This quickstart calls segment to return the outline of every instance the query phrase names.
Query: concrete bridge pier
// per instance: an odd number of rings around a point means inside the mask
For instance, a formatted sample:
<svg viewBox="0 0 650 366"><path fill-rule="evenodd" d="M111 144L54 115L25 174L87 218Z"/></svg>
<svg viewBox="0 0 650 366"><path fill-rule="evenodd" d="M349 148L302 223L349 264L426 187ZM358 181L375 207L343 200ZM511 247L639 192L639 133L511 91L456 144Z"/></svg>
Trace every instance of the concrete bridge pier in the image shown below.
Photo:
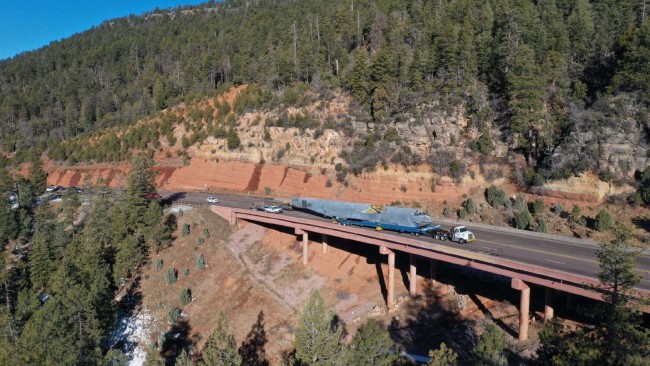
<svg viewBox="0 0 650 366"><path fill-rule="evenodd" d="M547 322L551 320L554 316L553 293L553 289L549 287L545 287L545 299L544 318L544 322Z"/></svg>
<svg viewBox="0 0 650 366"><path fill-rule="evenodd" d="M309 252L308 247L308 233L300 228L296 228L295 230L295 234L298 235L302 235L303 249L303 256L302 254L303 260L303 265L307 267L308 261Z"/></svg>
<svg viewBox="0 0 650 366"><path fill-rule="evenodd" d="M322 251L324 254L327 253L328 241L328 235L326 234L322 234Z"/></svg>
<svg viewBox="0 0 650 366"><path fill-rule="evenodd" d="M388 255L388 277L386 302L389 310L394 307L394 293L395 261L395 253L391 250L381 245L380 250L380 254Z"/></svg>
<svg viewBox="0 0 650 366"><path fill-rule="evenodd" d="M520 305L519 328L518 337L519 341L523 341L527 340L528 336L529 311L530 299L530 289L528 285L523 281L516 278L512 278L511 285L512 288L521 291L520 301Z"/></svg>
<svg viewBox="0 0 650 366"><path fill-rule="evenodd" d="M435 286L437 278L437 274L438 262L439 261L431 259L433 260L430 260L430 273L429 277L430 281L432 287L436 287Z"/></svg>
<svg viewBox="0 0 650 366"><path fill-rule="evenodd" d="M415 296L417 293L417 273L416 262L417 260L416 255L410 254L409 280L409 292L410 296Z"/></svg>

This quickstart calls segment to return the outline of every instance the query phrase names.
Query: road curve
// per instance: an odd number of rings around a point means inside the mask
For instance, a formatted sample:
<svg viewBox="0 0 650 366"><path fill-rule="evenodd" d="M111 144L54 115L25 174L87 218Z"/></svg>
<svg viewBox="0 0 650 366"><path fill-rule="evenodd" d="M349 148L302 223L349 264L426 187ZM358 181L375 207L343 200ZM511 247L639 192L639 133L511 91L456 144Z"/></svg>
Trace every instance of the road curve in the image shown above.
<svg viewBox="0 0 650 366"><path fill-rule="evenodd" d="M462 245L461 249L528 264L588 277L595 278L598 268L596 253L598 246L592 242L553 235L545 235L519 230L514 230L480 224L475 227L470 225L470 229L475 233L477 240L471 243ZM179 203L202 204L207 204L207 197L212 196L217 197L220 205L236 208L248 208L255 202L262 201L277 204L272 198L264 198L257 196L230 195L198 192L160 192L161 196L165 199ZM650 255L645 250L638 258L636 271L643 276L638 288L643 290L650 291ZM331 221L322 217L305 212L295 211L285 211L284 215L316 220ZM423 242L435 243L444 246L457 248L461 245L457 243L436 241L429 237L417 237ZM452 225L434 220L434 224L439 223L442 227ZM409 235L383 231L394 235Z"/></svg>

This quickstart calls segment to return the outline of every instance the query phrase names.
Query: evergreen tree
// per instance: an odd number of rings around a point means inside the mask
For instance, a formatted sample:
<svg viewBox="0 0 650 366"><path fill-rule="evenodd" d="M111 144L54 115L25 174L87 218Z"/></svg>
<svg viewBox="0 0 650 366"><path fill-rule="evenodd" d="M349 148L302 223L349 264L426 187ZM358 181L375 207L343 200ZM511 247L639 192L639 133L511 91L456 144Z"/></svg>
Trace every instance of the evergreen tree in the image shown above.
<svg viewBox="0 0 650 366"><path fill-rule="evenodd" d="M140 228L144 223L143 221L146 216L146 212L150 202L149 195L156 192L155 173L152 169L153 161L141 154L134 157L131 163L131 171L128 176L127 181L126 202L127 210L126 215L135 228Z"/></svg>
<svg viewBox="0 0 650 366"><path fill-rule="evenodd" d="M175 361L175 366L193 366L193 363L190 356L184 348L176 358Z"/></svg>
<svg viewBox="0 0 650 366"><path fill-rule="evenodd" d="M499 329L494 324L490 324L485 330L472 352L474 363L472 364L479 366L505 366L508 364L504 353L505 345L505 341Z"/></svg>
<svg viewBox="0 0 650 366"><path fill-rule="evenodd" d="M237 132L233 126L232 126L228 129L227 136L227 145L229 150L233 150L239 148L241 144L241 141L237 133Z"/></svg>
<svg viewBox="0 0 650 366"><path fill-rule="evenodd" d="M352 96L364 106L368 107L370 100L369 93L370 95L369 74L369 59L367 50L363 47L355 50L354 67L349 78L348 83Z"/></svg>
<svg viewBox="0 0 650 366"><path fill-rule="evenodd" d="M600 325L598 331L602 343L600 347L602 355L599 361L601 365L623 365L636 364L650 353L650 334L642 325L642 316L638 308L638 301L634 289L642 277L633 271L639 252L630 250L624 238L620 237L609 244L602 244L597 254L600 270L597 275L605 291L603 294L604 302L599 305L598 318Z"/></svg>
<svg viewBox="0 0 650 366"><path fill-rule="evenodd" d="M536 63L532 49L524 44L520 44L514 58L512 69L507 73L509 103L508 104L511 115L511 130L520 137L518 144L530 154L535 153L532 149L535 129L542 119L542 105L544 93L544 87L543 80L540 76L541 72L539 67ZM535 154L532 158L537 159Z"/></svg>
<svg viewBox="0 0 650 366"><path fill-rule="evenodd" d="M364 325L360 327L351 344L348 359L348 364L361 366L366 365L393 365L398 357L398 353L394 344L387 331L382 328L377 320L370 318Z"/></svg>
<svg viewBox="0 0 650 366"><path fill-rule="evenodd" d="M238 352L234 338L229 332L227 320L222 312L217 320L215 329L208 339L202 352L202 360L199 364L202 366L239 366L242 361L241 357Z"/></svg>
<svg viewBox="0 0 650 366"><path fill-rule="evenodd" d="M340 361L342 328L334 324L334 314L327 310L323 299L317 291L313 290L307 303L302 311L296 331L294 344L295 350L295 357L298 363L302 365L335 365Z"/></svg>
<svg viewBox="0 0 650 366"><path fill-rule="evenodd" d="M32 193L36 196L43 194L46 190L47 184L47 174L44 170L40 158L35 158L31 160L31 165L29 169L28 181L29 181Z"/></svg>
<svg viewBox="0 0 650 366"><path fill-rule="evenodd" d="M443 342L438 349L433 350L429 351L429 356L430 360L427 366L457 366L457 361L458 355L450 348Z"/></svg>

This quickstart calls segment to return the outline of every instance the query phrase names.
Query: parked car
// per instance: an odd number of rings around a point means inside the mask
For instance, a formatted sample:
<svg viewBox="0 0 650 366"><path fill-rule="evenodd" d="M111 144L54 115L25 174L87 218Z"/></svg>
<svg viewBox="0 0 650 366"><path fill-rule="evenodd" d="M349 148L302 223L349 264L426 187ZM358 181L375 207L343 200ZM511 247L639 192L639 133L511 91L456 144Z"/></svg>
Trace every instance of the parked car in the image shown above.
<svg viewBox="0 0 650 366"><path fill-rule="evenodd" d="M219 200L215 197L210 196L210 197L207 198L207 202L213 204L219 203Z"/></svg>
<svg viewBox="0 0 650 366"><path fill-rule="evenodd" d="M271 206L267 205L263 207L263 209L264 211L270 213L282 213L283 211L283 209L277 206Z"/></svg>
<svg viewBox="0 0 650 366"><path fill-rule="evenodd" d="M59 186L49 186L46 188L46 192L55 192L59 191L63 189L63 187Z"/></svg>
<svg viewBox="0 0 650 366"><path fill-rule="evenodd" d="M293 206L290 201L286 201L281 204L280 203L280 208L281 208L286 211L293 211Z"/></svg>

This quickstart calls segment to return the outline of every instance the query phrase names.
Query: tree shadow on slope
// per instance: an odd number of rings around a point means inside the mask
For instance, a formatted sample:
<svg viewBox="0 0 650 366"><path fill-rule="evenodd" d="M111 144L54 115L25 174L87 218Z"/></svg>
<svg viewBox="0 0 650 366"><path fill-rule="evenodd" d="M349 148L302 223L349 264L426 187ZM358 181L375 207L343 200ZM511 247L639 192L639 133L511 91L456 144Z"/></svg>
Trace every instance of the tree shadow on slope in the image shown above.
<svg viewBox="0 0 650 366"><path fill-rule="evenodd" d="M189 336L191 332L191 327L187 318L182 318L175 322L167 332L162 337L160 343L161 354L166 360L166 364L173 365L172 360L175 362L175 358L179 356L183 349L189 349L195 346L199 339L198 335Z"/></svg>
<svg viewBox="0 0 650 366"><path fill-rule="evenodd" d="M269 362L266 357L265 350L265 346L268 341L265 329L264 316L264 312L260 311L257 318L246 338L239 349L239 353L242 358L242 364L250 366L268 366Z"/></svg>

